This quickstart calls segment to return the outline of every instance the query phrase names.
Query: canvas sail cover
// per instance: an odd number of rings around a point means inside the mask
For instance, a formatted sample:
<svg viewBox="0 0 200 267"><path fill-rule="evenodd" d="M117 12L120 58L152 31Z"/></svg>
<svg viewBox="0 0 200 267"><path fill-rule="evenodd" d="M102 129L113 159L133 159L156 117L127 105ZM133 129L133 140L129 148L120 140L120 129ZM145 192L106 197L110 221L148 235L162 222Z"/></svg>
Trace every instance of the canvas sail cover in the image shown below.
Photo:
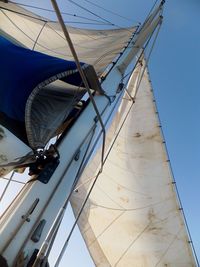
<svg viewBox="0 0 200 267"><path fill-rule="evenodd" d="M83 237L96 266L101 267L151 267L155 266L188 267L196 267L195 262L189 242L183 218L174 188L172 176L160 129L154 101L147 71L146 70L133 105L126 93L107 135L109 142L119 133L107 158L103 171L100 175L79 220L78 224ZM86 168L72 197L71 202L75 216L79 210L95 177L99 163L97 155ZM140 80L138 68L133 75L128 90L133 96L137 88L133 85ZM122 130L118 131L123 122Z"/></svg>
<svg viewBox="0 0 200 267"><path fill-rule="evenodd" d="M69 48L61 29L59 23L37 15L29 11L14 3L0 1L0 50L1 58L5 64L1 64L1 76L6 78L1 79L1 111L1 121L5 127L12 128L12 132L23 141L28 143L32 148L43 147L53 134L56 129L67 115L66 109L63 109L65 105L73 106L73 96L78 94L73 85L80 86L80 78L76 70L75 64ZM93 77L97 73L99 77L107 67L116 57L125 46L137 28L106 30L90 30L68 27L74 45L80 61L88 64L88 76ZM63 79L63 76L67 76L66 82L70 84L70 87L59 82L52 84L55 79ZM84 92L79 89L79 93L77 99L80 99ZM24 121L26 125L26 133L24 133ZM54 112L50 111L50 107L54 107ZM68 75L71 70L74 74ZM38 127L38 124L43 125L43 127ZM12 79L7 77L12 75ZM7 54L11 53L12 57ZM92 64L95 69L91 68ZM64 91L67 92L65 96Z"/></svg>
<svg viewBox="0 0 200 267"><path fill-rule="evenodd" d="M0 75L0 123L4 125L8 129L15 134L16 128L23 128L24 124L27 131L29 144L32 148L43 147L52 136L71 110L77 99L80 99L85 90L79 88L82 82L74 61L67 61L38 52L27 49L14 44L0 35L0 54L1 58ZM88 65L82 64L83 69L87 69Z"/></svg>
<svg viewBox="0 0 200 267"><path fill-rule="evenodd" d="M3 34L15 41L31 49L60 58L68 60L73 60L72 56L59 24L59 23L43 17L41 17L31 12L26 10L20 6L9 2L7 3L0 2L0 28L1 34ZM79 58L79 60L91 65L93 65L98 75L100 75L126 45L132 35L135 31L137 27L120 29L104 30L95 30L81 29L72 27L68 27L69 33Z"/></svg>

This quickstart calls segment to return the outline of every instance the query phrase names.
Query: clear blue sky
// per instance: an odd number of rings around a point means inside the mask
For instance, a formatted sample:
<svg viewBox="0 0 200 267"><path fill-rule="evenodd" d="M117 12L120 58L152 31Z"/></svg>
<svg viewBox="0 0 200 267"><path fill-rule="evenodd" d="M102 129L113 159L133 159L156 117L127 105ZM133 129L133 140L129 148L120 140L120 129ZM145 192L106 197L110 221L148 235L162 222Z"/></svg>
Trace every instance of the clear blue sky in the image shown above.
<svg viewBox="0 0 200 267"><path fill-rule="evenodd" d="M200 195L199 191L200 187L200 126L199 122L200 112L200 71L199 67L200 57L200 0L166 0L164 15L164 22L154 51L151 60L150 67L150 71L159 112L167 145L172 166L189 227L191 233L198 257L200 258L200 217L199 213ZM84 0L75 0L77 2L118 25L123 26L129 26L138 21L142 22L155 0L95 0L94 3L103 6L128 18L133 21L127 21L87 4ZM76 232L69 247L69 251L63 261L62 267L70 266L71 267L88 267L93 266L92 261L86 258L84 250L79 247L76 242L81 242ZM71 4L66 0L60 0L58 2L63 11L89 16L94 18ZM45 7L50 7L50 0L35 1L19 0L19 2L24 3L36 4ZM74 18L65 17L65 20L71 20ZM44 17L49 14L43 13ZM65 222L65 227L69 222ZM64 229L62 233L67 232Z"/></svg>

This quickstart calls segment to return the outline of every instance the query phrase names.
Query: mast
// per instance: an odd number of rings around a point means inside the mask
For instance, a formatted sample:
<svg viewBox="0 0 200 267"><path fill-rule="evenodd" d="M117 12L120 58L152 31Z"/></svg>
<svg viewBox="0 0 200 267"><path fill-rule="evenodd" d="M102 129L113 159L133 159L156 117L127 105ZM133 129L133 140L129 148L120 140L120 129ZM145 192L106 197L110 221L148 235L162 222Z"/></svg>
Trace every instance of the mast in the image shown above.
<svg viewBox="0 0 200 267"><path fill-rule="evenodd" d="M7 259L9 267L17 265L19 258L25 263L23 265L32 264L28 266L40 266L44 259L49 246L58 228L71 194L78 179L82 173L88 151L93 146L90 144L95 144L102 134L102 128L96 118L96 113L91 102L85 109L73 126L57 147L59 156L59 165L57 160L40 174L40 180L31 181L26 185L12 204L3 215L0 222L0 228L1 240L0 249L1 255ZM124 75L125 70L138 53L141 53L143 47L158 26L162 21L161 12L162 14L163 0L160 5L152 12L138 33L129 44L120 58L101 85L107 95L95 95L94 98L95 103L104 125L106 124L116 104L122 96L123 92L118 90ZM115 95L114 100L110 101L109 95Z"/></svg>

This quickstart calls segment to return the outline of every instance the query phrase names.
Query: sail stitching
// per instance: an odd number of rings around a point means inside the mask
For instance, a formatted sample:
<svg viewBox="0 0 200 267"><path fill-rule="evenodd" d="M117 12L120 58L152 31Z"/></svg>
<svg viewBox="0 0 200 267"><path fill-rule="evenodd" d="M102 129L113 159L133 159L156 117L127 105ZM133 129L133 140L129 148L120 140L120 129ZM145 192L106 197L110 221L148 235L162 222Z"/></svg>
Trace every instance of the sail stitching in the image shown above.
<svg viewBox="0 0 200 267"><path fill-rule="evenodd" d="M157 224L166 222L168 220L168 216L167 218L161 219L160 219L157 221L150 221L150 223L146 225L143 229L133 241L132 241L124 252L115 264L114 266L117 266L118 264L127 253L130 249L137 241L146 231L152 224L155 225ZM176 238L176 235L175 236Z"/></svg>
<svg viewBox="0 0 200 267"><path fill-rule="evenodd" d="M156 264L155 267L157 267L167 253L175 241L177 238L178 240L178 234L181 232L182 228L181 226L177 233L172 239L170 243L164 252L161 256L159 260Z"/></svg>

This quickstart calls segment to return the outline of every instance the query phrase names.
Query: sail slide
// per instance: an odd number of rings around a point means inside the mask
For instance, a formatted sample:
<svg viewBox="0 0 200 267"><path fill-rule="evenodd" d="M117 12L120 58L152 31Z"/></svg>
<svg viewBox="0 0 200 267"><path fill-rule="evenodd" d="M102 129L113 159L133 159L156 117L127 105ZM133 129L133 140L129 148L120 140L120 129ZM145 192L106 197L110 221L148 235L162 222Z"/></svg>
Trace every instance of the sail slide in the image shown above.
<svg viewBox="0 0 200 267"><path fill-rule="evenodd" d="M161 132L149 79L148 72L145 72L133 105L126 94L107 135L109 139L116 138L104 165L103 171L99 176L80 218L78 224L83 237L96 266L101 267L151 267L155 266L188 267L196 267L195 262L182 215L173 184L173 180ZM71 202L75 216L77 215L93 181L99 162L94 158L85 170L77 187L73 194ZM133 76L128 88L129 92L134 96L135 88L132 84L139 82L140 78ZM119 132L122 123L124 125Z"/></svg>

